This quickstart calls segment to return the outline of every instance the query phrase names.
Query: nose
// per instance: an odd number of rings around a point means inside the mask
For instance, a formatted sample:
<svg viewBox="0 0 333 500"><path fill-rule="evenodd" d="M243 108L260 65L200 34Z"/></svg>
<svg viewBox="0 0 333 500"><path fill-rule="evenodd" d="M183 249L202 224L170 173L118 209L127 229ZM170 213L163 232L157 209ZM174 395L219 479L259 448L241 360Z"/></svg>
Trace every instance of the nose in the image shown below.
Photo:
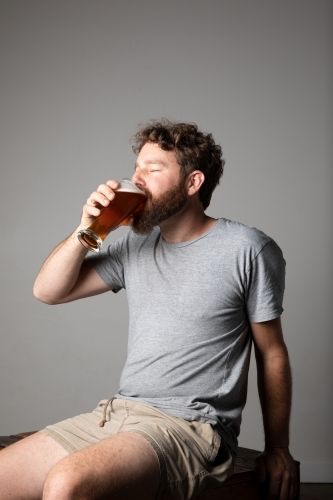
<svg viewBox="0 0 333 500"><path fill-rule="evenodd" d="M145 186L145 182L144 177L140 171L140 170L141 169L137 168L134 173L131 180L132 180L133 183L138 184L144 187Z"/></svg>

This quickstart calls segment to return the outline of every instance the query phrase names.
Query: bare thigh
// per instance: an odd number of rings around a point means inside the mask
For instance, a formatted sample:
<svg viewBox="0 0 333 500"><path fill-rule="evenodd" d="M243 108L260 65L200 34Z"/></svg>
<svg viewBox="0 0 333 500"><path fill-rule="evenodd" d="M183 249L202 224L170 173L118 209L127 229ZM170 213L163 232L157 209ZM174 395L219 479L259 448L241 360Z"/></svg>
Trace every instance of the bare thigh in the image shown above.
<svg viewBox="0 0 333 500"><path fill-rule="evenodd" d="M104 499L121 500L152 500L156 498L160 482L160 474L159 461L156 453L148 442L140 435L130 432L123 432L69 455L53 467L45 482L43 500L85 500L89 499L100 500Z"/></svg>
<svg viewBox="0 0 333 500"><path fill-rule="evenodd" d="M38 432L0 451L0 500L20 500L41 499L44 484L46 477L50 470L55 464L68 455L68 452L59 444L51 438L43 433Z"/></svg>

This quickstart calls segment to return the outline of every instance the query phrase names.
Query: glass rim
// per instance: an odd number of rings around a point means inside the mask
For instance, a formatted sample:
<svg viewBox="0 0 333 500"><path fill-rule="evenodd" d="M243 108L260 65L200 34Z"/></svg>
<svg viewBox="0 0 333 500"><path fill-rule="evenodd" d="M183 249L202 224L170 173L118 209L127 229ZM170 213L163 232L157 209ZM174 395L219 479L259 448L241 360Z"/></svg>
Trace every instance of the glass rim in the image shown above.
<svg viewBox="0 0 333 500"><path fill-rule="evenodd" d="M118 192L131 192L135 193L142 194L147 197L146 193L140 188L129 178L124 178L120 181L118 181L119 183L121 186L120 188L113 190L117 193ZM126 185L126 184L130 184L130 187L134 188L132 189L126 189L126 186L124 186L121 185L123 183Z"/></svg>

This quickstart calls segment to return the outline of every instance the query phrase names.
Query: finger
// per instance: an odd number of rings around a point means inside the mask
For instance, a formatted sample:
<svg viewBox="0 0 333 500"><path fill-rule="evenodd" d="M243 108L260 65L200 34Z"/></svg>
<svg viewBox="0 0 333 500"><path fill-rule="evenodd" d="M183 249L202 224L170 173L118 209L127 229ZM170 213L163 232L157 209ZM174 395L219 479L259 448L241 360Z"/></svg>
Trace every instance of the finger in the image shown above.
<svg viewBox="0 0 333 500"><path fill-rule="evenodd" d="M266 480L267 474L265 463L262 457L260 456L258 456L255 462L255 471L257 476L260 483L262 483Z"/></svg>
<svg viewBox="0 0 333 500"><path fill-rule="evenodd" d="M270 478L269 489L268 493L267 500L274 500L281 497L279 495L280 493L281 483L281 479L278 479L271 476Z"/></svg>
<svg viewBox="0 0 333 500"><path fill-rule="evenodd" d="M296 498L298 492L297 477L296 472L292 477L290 485L289 496L290 499L295 499L295 496Z"/></svg>
<svg viewBox="0 0 333 500"><path fill-rule="evenodd" d="M120 183L118 181L114 180L110 180L106 182L106 185L110 187L112 190L116 190L120 187Z"/></svg>
<svg viewBox="0 0 333 500"><path fill-rule="evenodd" d="M99 208L107 206L110 204L110 198L104 194L100 193L102 192L94 191L87 200L87 205L96 206Z"/></svg>
<svg viewBox="0 0 333 500"><path fill-rule="evenodd" d="M290 496L291 495L292 479L290 474L289 471L284 471L280 492L280 500L290 500L294 497Z"/></svg>
<svg viewBox="0 0 333 500"><path fill-rule="evenodd" d="M97 192L102 194L103 195L109 200L113 200L115 196L115 190L111 188L108 184L102 184L97 188Z"/></svg>
<svg viewBox="0 0 333 500"><path fill-rule="evenodd" d="M97 217L100 215L101 211L98 207L90 204L86 204L83 208L83 216L93 217Z"/></svg>

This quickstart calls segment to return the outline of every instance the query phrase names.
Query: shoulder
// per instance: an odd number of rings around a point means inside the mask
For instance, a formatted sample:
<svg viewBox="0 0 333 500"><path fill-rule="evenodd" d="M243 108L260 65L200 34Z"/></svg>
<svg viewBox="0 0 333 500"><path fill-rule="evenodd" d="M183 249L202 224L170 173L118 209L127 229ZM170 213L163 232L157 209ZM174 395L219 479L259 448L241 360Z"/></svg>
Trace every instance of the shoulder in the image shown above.
<svg viewBox="0 0 333 500"><path fill-rule="evenodd" d="M282 251L276 242L269 236L255 227L251 227L236 221L225 219L219 219L216 228L216 237L218 241L218 245L222 247L234 256L237 260L244 261L247 269L255 261L259 258L263 259L284 261Z"/></svg>
<svg viewBox="0 0 333 500"><path fill-rule="evenodd" d="M229 242L241 247L252 247L258 250L262 249L265 245L271 241L273 241L271 237L255 227L248 226L239 222L234 221L227 219L222 218L218 220L216 230L217 228L217 234L222 237Z"/></svg>

